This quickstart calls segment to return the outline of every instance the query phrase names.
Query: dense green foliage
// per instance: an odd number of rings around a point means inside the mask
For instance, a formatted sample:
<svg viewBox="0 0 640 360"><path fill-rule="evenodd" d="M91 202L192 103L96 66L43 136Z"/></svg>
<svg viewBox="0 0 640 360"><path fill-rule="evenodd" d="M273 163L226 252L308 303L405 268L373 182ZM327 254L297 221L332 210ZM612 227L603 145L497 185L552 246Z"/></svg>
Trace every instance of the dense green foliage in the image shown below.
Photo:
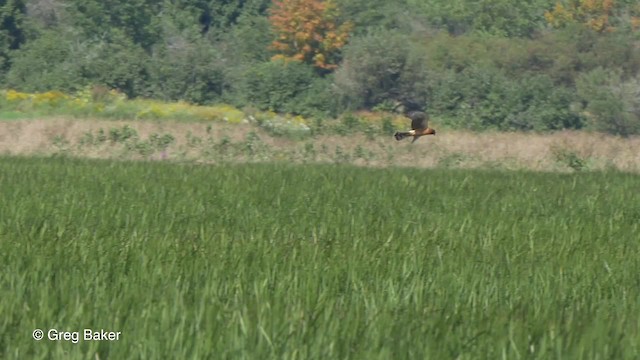
<svg viewBox="0 0 640 360"><path fill-rule="evenodd" d="M0 158L0 252L3 261L0 333L0 357L7 359L42 358L84 359L89 358L385 358L481 359L512 358L639 358L639 260L640 204L637 175L617 173L547 174L543 173L353 168L336 166L245 165L220 167L155 163L132 163L58 159ZM33 341L30 334L35 328L80 331L85 328L121 331L120 342Z"/></svg>
<svg viewBox="0 0 640 360"><path fill-rule="evenodd" d="M184 0L180 1L122 0L0 0L0 88L28 91L75 91L92 85L112 87L132 97L187 101L199 104L228 103L237 106L330 118L352 110L389 108L392 103L412 101L427 109L440 125L473 129L532 130L551 130L567 128L590 128L627 136L640 131L640 112L634 99L618 99L615 83L601 83L599 91L584 91L585 77L596 69L621 75L614 80L623 85L624 93L637 93L640 74L640 5L630 0L605 1L503 0L396 0L392 1L334 0L337 7L331 18L351 31L347 45L337 44L331 51L331 66L319 70L308 63L284 65L272 62L277 34L270 14L271 0ZM286 14L280 14L280 25L288 24ZM314 49L302 47L309 58ZM297 34L302 39L321 35ZM325 0L299 0L311 3Z"/></svg>

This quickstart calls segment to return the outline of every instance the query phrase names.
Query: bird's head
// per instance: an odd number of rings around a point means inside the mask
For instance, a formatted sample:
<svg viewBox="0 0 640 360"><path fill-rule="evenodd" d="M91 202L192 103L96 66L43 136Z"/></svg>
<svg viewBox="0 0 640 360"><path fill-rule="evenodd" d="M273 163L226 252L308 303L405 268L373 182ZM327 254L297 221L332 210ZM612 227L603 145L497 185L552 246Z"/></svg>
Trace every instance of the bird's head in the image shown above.
<svg viewBox="0 0 640 360"><path fill-rule="evenodd" d="M426 132L427 135L434 135L435 137L436 133L436 130L431 128L428 128Z"/></svg>

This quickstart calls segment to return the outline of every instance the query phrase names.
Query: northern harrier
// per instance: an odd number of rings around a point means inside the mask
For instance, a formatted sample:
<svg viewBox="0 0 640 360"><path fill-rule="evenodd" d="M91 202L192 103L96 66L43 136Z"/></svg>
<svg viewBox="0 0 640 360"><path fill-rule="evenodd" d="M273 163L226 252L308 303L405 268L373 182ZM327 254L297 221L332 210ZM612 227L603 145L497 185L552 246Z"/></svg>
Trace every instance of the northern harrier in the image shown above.
<svg viewBox="0 0 640 360"><path fill-rule="evenodd" d="M414 136L413 137L412 143L416 141L419 137L426 135L436 135L435 129L429 128L428 125L428 117L426 113L419 111L412 111L404 115L411 119L411 126L412 130L408 131L400 132L396 132L394 136L398 141L410 136Z"/></svg>

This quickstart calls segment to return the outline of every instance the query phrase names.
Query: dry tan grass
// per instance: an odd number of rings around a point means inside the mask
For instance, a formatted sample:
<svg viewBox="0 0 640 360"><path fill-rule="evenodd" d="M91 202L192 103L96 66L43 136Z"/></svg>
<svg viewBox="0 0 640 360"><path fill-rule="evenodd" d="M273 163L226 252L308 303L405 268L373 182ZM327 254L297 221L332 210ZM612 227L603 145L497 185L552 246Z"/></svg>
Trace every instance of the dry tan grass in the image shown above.
<svg viewBox="0 0 640 360"><path fill-rule="evenodd" d="M170 159L205 162L212 162L216 160L203 157L203 149L187 145L187 133L215 143L226 137L234 144L243 144L249 132L255 132L259 136L260 148L263 152L260 157L250 158L240 153L234 155L233 161L252 161L275 160L299 162L346 162L366 166L405 166L425 168L442 167L521 169L541 171L570 171L572 167L562 158L562 154L570 154L591 170L614 169L632 172L640 172L640 137L622 138L596 133L568 131L550 134L516 133L476 133L461 131L439 131L437 136L423 137L412 145L409 140L397 142L391 137L377 137L372 139L360 134L349 136L326 135L300 141L271 136L262 129L249 125L238 125L194 123L87 120L79 120L62 118L0 122L0 153L16 155L50 155L60 151L60 145L54 145L54 138L64 139L68 142L64 150L67 155L97 158L143 158L134 154L125 154L121 145L79 146L79 139L87 132L95 133L101 128L106 131L127 125L136 130L142 139L147 138L152 134L172 134L177 141L161 156L157 154L150 159ZM313 149L313 158L307 151Z"/></svg>

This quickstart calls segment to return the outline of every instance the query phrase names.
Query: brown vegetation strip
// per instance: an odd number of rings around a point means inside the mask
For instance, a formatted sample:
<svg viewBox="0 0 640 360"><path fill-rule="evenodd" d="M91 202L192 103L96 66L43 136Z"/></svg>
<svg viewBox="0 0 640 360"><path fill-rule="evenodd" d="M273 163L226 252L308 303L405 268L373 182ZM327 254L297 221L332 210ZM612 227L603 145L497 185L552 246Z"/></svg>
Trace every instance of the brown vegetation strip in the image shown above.
<svg viewBox="0 0 640 360"><path fill-rule="evenodd" d="M369 137L355 133L349 136L325 135L299 140L271 136L262 129L249 125L161 122L82 120L59 118L0 122L0 153L12 155L51 155L62 152L70 156L129 159L161 159L205 162L242 161L340 162L368 166L388 166L472 168L523 169L541 171L558 171L614 169L640 173L640 137L622 138L597 133L564 131L550 134L520 133L479 133L440 130L437 136L421 139L414 144L409 141L397 141L391 136ZM108 142L92 145L82 145L80 139L88 133L96 134L100 128L108 134L111 129L121 128L126 125L135 129L140 139L145 139L154 134L171 134L176 140L164 151L143 156L121 144ZM222 150L218 147L226 137L230 150ZM196 144L189 143L188 138L201 140ZM223 151L225 157L215 156Z"/></svg>

